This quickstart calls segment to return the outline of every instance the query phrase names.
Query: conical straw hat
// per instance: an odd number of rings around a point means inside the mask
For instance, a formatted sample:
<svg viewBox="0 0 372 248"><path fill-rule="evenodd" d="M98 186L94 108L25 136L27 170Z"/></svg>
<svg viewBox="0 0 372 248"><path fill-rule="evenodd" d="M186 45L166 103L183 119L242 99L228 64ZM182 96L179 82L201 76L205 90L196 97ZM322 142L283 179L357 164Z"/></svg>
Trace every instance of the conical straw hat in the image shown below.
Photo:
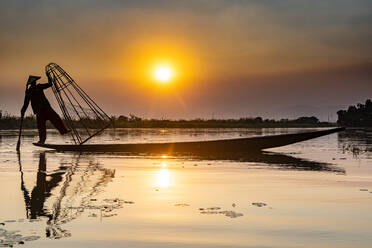
<svg viewBox="0 0 372 248"><path fill-rule="evenodd" d="M30 75L28 79L27 84L31 84L32 82L37 80L41 78L40 76L36 76Z"/></svg>

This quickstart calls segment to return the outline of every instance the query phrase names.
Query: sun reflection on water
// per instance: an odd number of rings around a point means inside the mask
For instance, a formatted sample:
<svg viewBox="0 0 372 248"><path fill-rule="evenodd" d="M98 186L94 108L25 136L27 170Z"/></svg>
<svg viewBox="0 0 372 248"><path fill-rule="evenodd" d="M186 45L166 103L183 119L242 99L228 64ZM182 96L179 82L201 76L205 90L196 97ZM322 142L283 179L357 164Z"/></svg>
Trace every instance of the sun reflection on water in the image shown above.
<svg viewBox="0 0 372 248"><path fill-rule="evenodd" d="M159 169L156 173L156 187L166 188L170 186L171 184L171 174L169 170L167 168L167 162L165 161L164 160L161 164L161 169Z"/></svg>
<svg viewBox="0 0 372 248"><path fill-rule="evenodd" d="M170 182L170 174L169 170L165 169L161 169L157 172L156 185L158 187L166 188L169 187L171 183Z"/></svg>

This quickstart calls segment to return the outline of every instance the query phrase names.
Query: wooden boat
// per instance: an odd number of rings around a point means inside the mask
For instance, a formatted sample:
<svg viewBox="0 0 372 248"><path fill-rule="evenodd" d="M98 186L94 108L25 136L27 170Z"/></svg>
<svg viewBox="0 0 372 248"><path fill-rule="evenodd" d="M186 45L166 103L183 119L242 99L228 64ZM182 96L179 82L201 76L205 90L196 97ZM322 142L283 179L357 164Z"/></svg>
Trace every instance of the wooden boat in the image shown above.
<svg viewBox="0 0 372 248"><path fill-rule="evenodd" d="M53 149L59 151L88 152L114 152L137 153L163 154L188 153L204 153L245 152L258 152L264 149L266 149L283 146L311 139L334 133L336 132L343 131L344 127L330 129L317 131L288 134L264 136L231 139L204 141L182 142L158 143L140 143L118 144L84 144L80 145L68 144L44 144L34 143L34 145L45 148Z"/></svg>

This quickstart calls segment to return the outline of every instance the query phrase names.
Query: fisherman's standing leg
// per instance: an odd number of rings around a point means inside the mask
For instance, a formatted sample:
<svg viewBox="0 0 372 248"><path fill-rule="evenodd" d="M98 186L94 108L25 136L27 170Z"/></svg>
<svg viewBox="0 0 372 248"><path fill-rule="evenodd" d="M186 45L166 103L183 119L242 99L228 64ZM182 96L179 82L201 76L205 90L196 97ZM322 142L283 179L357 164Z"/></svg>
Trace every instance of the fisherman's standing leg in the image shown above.
<svg viewBox="0 0 372 248"><path fill-rule="evenodd" d="M46 139L46 122L45 113L37 113L36 118L37 116L37 124L39 135L39 141L38 143L44 144Z"/></svg>
<svg viewBox="0 0 372 248"><path fill-rule="evenodd" d="M52 109L49 109L48 112L48 118L54 126L62 135L68 133L68 129L67 129L59 115Z"/></svg>

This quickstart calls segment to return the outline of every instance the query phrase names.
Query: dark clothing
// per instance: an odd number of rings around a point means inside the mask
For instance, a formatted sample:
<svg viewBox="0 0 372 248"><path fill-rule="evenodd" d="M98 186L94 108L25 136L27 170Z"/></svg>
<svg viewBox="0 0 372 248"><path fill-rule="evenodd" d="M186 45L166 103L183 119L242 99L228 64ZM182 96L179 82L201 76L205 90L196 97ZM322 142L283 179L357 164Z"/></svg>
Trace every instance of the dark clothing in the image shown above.
<svg viewBox="0 0 372 248"><path fill-rule="evenodd" d="M51 108L50 104L46 97L44 93L44 89L51 87L51 86L50 82L46 84L38 84L34 86L30 86L26 91L25 96L25 101L24 103L27 109L30 100L31 104L34 114L36 114L40 111L50 108Z"/></svg>
<svg viewBox="0 0 372 248"><path fill-rule="evenodd" d="M49 120L54 126L62 135L67 133L67 131L68 131L63 122L57 113L50 107L49 108L39 111L36 116L37 118L37 123L39 134L39 142L44 143L46 139L46 121Z"/></svg>
<svg viewBox="0 0 372 248"><path fill-rule="evenodd" d="M22 114L27 110L30 100L33 111L37 118L37 124L40 138L39 142L44 143L46 139L46 121L49 120L56 128L62 135L67 133L68 131L64 124L62 120L59 116L52 108L44 93L44 89L51 87L52 85L51 81L46 84L36 84L32 85L26 90L25 95L24 104L22 108Z"/></svg>

